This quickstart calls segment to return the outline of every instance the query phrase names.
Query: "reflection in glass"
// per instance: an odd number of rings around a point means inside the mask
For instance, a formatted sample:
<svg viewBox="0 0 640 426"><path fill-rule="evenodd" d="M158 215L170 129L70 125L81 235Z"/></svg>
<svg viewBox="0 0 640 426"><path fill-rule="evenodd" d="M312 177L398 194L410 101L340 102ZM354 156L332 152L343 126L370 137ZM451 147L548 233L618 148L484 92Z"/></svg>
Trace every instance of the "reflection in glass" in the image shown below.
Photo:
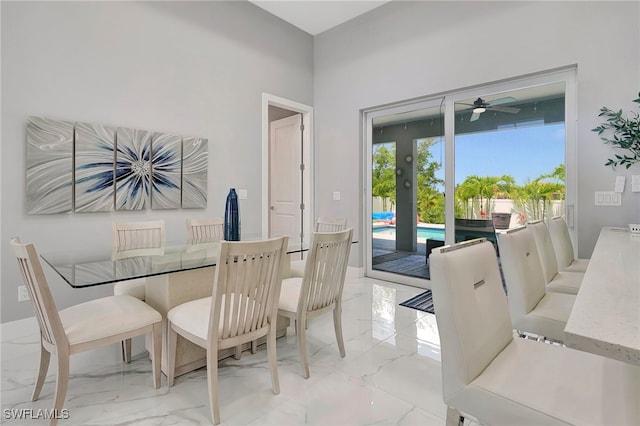
<svg viewBox="0 0 640 426"><path fill-rule="evenodd" d="M415 277L428 279L427 239L435 236L443 241L445 212L444 195L444 153L443 118L440 106L436 106L373 119L372 140L372 232L372 269Z"/></svg>

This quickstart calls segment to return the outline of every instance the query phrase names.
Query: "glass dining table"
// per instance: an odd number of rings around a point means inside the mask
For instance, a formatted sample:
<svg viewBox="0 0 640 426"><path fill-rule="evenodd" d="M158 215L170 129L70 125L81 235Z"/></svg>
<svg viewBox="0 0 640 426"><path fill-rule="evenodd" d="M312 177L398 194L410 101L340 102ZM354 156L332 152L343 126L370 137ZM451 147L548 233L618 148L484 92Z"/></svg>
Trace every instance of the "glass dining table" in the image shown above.
<svg viewBox="0 0 640 426"><path fill-rule="evenodd" d="M166 315L170 309L188 301L211 296L214 278L214 273L221 245L219 242L209 243L167 242L162 247L118 253L92 254L82 250L51 253L42 253L41 258L67 283L74 288L84 288L135 279L144 279L145 293L145 302L163 315L163 338L162 371L167 374L167 338ZM206 365L206 351L178 335L175 375L180 375ZM308 250L309 245L290 241L281 266L281 276L288 277L291 257L297 259ZM279 316L276 325L278 338L284 336L289 323L289 318ZM235 348L220 350L218 358L222 359L235 354ZM254 238L242 237L246 240L258 240ZM242 350L251 348L247 343Z"/></svg>
<svg viewBox="0 0 640 426"><path fill-rule="evenodd" d="M220 246L220 242L197 243L178 241L165 243L161 247L126 251L125 252L96 254L82 250L46 253L41 254L41 258L69 285L74 288L83 288L114 283L127 280L145 278L174 273L214 267L217 263ZM285 259L287 260L297 255L302 255L309 250L309 243L293 243L289 241ZM282 265L282 277L288 276L289 261L285 261ZM246 241L260 239L256 237Z"/></svg>

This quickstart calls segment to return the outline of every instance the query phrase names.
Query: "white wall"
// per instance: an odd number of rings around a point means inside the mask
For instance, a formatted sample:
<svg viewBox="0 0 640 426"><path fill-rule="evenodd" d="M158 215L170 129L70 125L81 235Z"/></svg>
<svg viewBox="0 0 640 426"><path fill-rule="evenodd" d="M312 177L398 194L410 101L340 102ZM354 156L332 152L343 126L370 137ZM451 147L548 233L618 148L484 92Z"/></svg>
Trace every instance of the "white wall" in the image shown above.
<svg viewBox="0 0 640 426"><path fill-rule="evenodd" d="M8 239L17 234L23 241L34 242L41 253L66 250L73 247L109 252L112 221L163 218L167 221L167 239L184 239L187 216L222 216L228 187L248 189L249 198L240 204L242 232L261 232L261 113L262 91L306 104L312 104L312 37L247 2L1 2L2 36L1 249L1 322L34 315L29 302L17 303L17 286L23 284ZM121 212L35 216L25 214L25 122L29 115L121 126L209 138L208 206L206 210L147 211L135 213ZM59 308L113 292L111 285L74 291L45 266Z"/></svg>
<svg viewBox="0 0 640 426"><path fill-rule="evenodd" d="M594 191L613 190L615 175L640 174L640 163L629 170L619 168L615 171L603 165L612 152L591 130L600 122L597 115L601 106L637 110L632 102L640 87L640 2L441 2L391 2L314 38L314 99L316 132L317 208L320 215L346 214L350 224L363 225L363 166L359 111L366 108L569 65L577 64L578 118L577 127L578 149L578 252L581 257L589 257L602 225L623 225L640 221L640 194L630 192L628 183L621 207L594 207ZM333 190L342 192L342 200L338 202L330 200ZM355 238L361 238L363 228L358 228ZM357 261L362 266L362 256Z"/></svg>

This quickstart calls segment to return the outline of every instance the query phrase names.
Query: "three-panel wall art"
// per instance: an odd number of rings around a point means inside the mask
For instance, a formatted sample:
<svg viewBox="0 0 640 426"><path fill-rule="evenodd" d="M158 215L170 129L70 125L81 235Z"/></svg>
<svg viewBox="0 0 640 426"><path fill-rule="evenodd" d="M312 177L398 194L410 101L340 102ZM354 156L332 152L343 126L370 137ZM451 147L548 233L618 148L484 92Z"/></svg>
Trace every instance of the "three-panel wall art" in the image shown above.
<svg viewBox="0 0 640 426"><path fill-rule="evenodd" d="M29 117L27 123L27 150L26 201L28 214L52 214L72 212L100 212L117 210L178 209L207 208L208 140L204 138L78 122L56 120L40 117Z"/></svg>

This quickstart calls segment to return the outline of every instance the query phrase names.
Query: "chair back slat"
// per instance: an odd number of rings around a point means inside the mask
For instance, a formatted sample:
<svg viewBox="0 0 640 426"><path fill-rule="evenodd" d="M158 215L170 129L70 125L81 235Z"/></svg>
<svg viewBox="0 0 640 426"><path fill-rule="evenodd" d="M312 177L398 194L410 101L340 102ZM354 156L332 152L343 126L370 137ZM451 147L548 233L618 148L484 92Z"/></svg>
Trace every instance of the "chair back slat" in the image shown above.
<svg viewBox="0 0 640 426"><path fill-rule="evenodd" d="M125 251L152 249L157 249L163 247L165 243L165 227L164 220L156 221L134 222L114 222L112 234L113 235L112 252L117 253Z"/></svg>
<svg viewBox="0 0 640 426"><path fill-rule="evenodd" d="M281 284L280 269L283 255L286 251L287 237L281 237L268 240L251 242L222 242L214 281L212 311L210 316L209 337L219 340L230 339L240 335L264 329L269 323L276 318Z"/></svg>
<svg viewBox="0 0 640 426"><path fill-rule="evenodd" d="M187 221L187 226L189 242L193 244L197 244L213 242L217 242L223 240L224 230L224 220L220 218L200 218L202 219L189 218Z"/></svg>
<svg viewBox="0 0 640 426"><path fill-rule="evenodd" d="M301 296L299 301L298 312L319 310L332 305L341 299L351 245L353 231L351 228L340 232L314 232L310 251L302 284Z"/></svg>
<svg viewBox="0 0 640 426"><path fill-rule="evenodd" d="M60 319L57 308L44 273L35 248L33 244L23 244L17 237L11 238L11 244L18 261L24 282L28 290L29 294L39 326L42 339L49 344L57 346L61 345L68 346L69 344Z"/></svg>
<svg viewBox="0 0 640 426"><path fill-rule="evenodd" d="M325 218L321 217L316 220L315 227L315 232L336 232L345 230L346 228L347 218Z"/></svg>

